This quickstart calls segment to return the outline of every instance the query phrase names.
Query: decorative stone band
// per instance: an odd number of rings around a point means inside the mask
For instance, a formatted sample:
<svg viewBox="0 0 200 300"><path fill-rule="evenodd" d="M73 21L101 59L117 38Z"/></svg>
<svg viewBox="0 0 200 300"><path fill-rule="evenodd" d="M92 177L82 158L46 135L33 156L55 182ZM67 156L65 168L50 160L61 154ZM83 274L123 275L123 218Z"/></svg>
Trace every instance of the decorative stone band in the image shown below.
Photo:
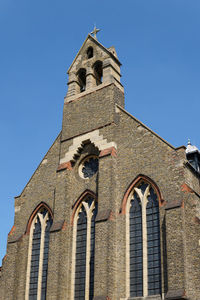
<svg viewBox="0 0 200 300"><path fill-rule="evenodd" d="M111 154L112 156L116 156L116 152L117 146L115 142L107 142L107 139L104 139L102 134L101 136L98 129L91 132L74 138L73 139L73 144L69 147L68 152L66 152L64 158L60 159L60 163L57 170L58 171L65 169L67 169L71 170L72 168L71 161L72 163L75 159L74 158L77 153L84 147L84 142L89 141L92 143L99 149L100 153L100 157Z"/></svg>

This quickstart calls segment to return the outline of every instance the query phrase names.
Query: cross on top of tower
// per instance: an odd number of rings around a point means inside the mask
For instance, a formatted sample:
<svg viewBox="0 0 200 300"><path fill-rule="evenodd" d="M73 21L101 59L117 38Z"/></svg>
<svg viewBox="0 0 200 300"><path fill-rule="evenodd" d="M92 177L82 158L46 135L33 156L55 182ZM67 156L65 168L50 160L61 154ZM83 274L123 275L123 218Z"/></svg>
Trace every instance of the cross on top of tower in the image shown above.
<svg viewBox="0 0 200 300"><path fill-rule="evenodd" d="M93 31L91 33L95 39L97 39L96 35L100 30L101 29L97 29L95 24Z"/></svg>

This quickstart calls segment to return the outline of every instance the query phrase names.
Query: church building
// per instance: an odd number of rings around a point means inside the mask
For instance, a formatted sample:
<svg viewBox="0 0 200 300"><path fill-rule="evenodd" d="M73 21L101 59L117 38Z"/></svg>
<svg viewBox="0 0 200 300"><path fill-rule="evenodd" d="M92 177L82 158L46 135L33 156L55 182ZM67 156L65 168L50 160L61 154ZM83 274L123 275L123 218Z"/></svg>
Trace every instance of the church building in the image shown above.
<svg viewBox="0 0 200 300"><path fill-rule="evenodd" d="M96 39L97 28L87 37L68 70L68 90L64 101L62 129L22 192L15 199L15 213L14 224L8 236L7 251L0 269L0 300L170 300L200 300L200 151L189 142L187 147L182 146L175 148L138 120L124 109L124 89L121 83L120 62L114 47L106 48Z"/></svg>

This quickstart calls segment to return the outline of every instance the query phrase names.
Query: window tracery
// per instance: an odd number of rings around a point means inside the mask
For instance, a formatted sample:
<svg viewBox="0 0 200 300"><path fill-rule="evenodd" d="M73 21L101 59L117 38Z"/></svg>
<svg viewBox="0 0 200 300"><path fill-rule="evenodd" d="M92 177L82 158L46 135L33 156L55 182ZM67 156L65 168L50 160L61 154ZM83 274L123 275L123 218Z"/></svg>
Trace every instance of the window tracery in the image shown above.
<svg viewBox="0 0 200 300"><path fill-rule="evenodd" d="M90 155L83 159L84 160L80 163L79 170L79 175L83 178L85 179L90 178L95 174L98 172L99 165L99 161L97 156L95 155Z"/></svg>
<svg viewBox="0 0 200 300"><path fill-rule="evenodd" d="M73 263L72 270L74 270L72 273L72 299L83 300L93 300L94 282L94 267L95 245L95 220L97 213L97 201L91 195L87 195L79 205L74 216L73 233L73 251L72 249L73 257L72 261Z"/></svg>
<svg viewBox="0 0 200 300"><path fill-rule="evenodd" d="M35 216L32 221L30 231L28 257L27 272L26 293L25 300L46 300L47 275L48 267L48 262L49 240L50 228L52 224L52 220L51 215L45 207L42 207Z"/></svg>
<svg viewBox="0 0 200 300"><path fill-rule="evenodd" d="M161 294L161 268L160 245L160 231L159 208L158 196L150 184L144 181L140 181L138 185L132 188L127 201L126 208L127 248L127 290L128 288L127 294L131 297L145 297L149 295L156 295Z"/></svg>

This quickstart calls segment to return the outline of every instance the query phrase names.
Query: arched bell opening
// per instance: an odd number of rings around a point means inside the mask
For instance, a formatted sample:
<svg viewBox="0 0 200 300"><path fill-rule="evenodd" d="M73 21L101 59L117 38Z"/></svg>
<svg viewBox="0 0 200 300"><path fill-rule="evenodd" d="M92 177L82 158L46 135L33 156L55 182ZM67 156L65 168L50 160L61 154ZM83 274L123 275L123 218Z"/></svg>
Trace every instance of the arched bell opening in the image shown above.
<svg viewBox="0 0 200 300"><path fill-rule="evenodd" d="M78 72L77 75L80 88L80 92L84 92L86 89L86 69L81 68Z"/></svg>
<svg viewBox="0 0 200 300"><path fill-rule="evenodd" d="M93 57L93 47L89 46L91 47L88 47L87 52L87 58L89 59Z"/></svg>
<svg viewBox="0 0 200 300"><path fill-rule="evenodd" d="M102 82L103 73L103 69L102 67L103 65L101 61L96 61L94 65L93 66L94 71L94 75L96 79L96 84L97 86L101 84Z"/></svg>

